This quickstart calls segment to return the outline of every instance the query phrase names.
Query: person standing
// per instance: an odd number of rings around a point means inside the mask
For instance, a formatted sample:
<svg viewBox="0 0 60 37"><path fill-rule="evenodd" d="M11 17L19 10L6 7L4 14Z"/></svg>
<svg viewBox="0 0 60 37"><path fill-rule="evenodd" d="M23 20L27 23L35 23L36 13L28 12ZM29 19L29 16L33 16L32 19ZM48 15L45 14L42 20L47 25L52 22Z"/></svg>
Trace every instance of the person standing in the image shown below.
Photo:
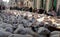
<svg viewBox="0 0 60 37"><path fill-rule="evenodd" d="M32 7L31 8L30 6L29 11L32 12Z"/></svg>
<svg viewBox="0 0 60 37"><path fill-rule="evenodd" d="M53 7L49 10L48 14L51 16L56 16L57 15L56 12Z"/></svg>
<svg viewBox="0 0 60 37"><path fill-rule="evenodd" d="M60 16L60 4L57 12L57 16Z"/></svg>

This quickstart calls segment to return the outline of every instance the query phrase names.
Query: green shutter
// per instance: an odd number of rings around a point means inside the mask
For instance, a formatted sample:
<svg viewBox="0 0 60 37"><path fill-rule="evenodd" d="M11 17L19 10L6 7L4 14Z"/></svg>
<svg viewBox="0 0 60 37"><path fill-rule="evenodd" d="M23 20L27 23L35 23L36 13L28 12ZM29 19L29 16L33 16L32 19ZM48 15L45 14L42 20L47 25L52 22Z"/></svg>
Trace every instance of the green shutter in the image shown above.
<svg viewBox="0 0 60 37"><path fill-rule="evenodd" d="M34 9L35 7L35 0L34 1Z"/></svg>
<svg viewBox="0 0 60 37"><path fill-rule="evenodd" d="M34 0L34 8L36 8L36 0Z"/></svg>
<svg viewBox="0 0 60 37"><path fill-rule="evenodd" d="M46 9L46 0L43 0L43 8Z"/></svg>
<svg viewBox="0 0 60 37"><path fill-rule="evenodd" d="M40 8L42 8L46 9L46 0L41 0L40 3Z"/></svg>
<svg viewBox="0 0 60 37"><path fill-rule="evenodd" d="M54 0L54 5L56 11L57 0Z"/></svg>
<svg viewBox="0 0 60 37"><path fill-rule="evenodd" d="M40 1L40 9L41 7L41 0Z"/></svg>
<svg viewBox="0 0 60 37"><path fill-rule="evenodd" d="M49 10L52 6L52 0L50 0L49 6Z"/></svg>
<svg viewBox="0 0 60 37"><path fill-rule="evenodd" d="M54 0L53 5L55 8L56 11L57 1L57 0ZM50 0L49 9L52 7L52 0Z"/></svg>
<svg viewBox="0 0 60 37"><path fill-rule="evenodd" d="M39 2L41 2L40 7L41 9L42 7L42 0Z"/></svg>

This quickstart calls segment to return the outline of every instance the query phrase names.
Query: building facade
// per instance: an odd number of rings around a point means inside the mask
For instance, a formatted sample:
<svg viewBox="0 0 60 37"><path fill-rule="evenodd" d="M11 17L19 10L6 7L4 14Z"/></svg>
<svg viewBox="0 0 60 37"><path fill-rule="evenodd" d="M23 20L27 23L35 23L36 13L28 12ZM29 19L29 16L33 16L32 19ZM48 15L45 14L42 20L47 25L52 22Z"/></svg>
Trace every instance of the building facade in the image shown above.
<svg viewBox="0 0 60 37"><path fill-rule="evenodd" d="M32 7L33 9L36 8L36 9L39 9L42 8L45 9L48 12L51 9L51 7L54 7L55 11L57 11L59 7L60 4L60 0L11 0L9 1L9 6L15 7L14 6L17 6L17 7ZM1 2L1 1L0 2ZM1 4L1 3L0 4Z"/></svg>
<svg viewBox="0 0 60 37"><path fill-rule="evenodd" d="M42 8L46 10L47 12L51 7L55 7L55 11L56 10L57 4L57 0L24 0L25 4L24 2L25 6L34 8L38 9Z"/></svg>

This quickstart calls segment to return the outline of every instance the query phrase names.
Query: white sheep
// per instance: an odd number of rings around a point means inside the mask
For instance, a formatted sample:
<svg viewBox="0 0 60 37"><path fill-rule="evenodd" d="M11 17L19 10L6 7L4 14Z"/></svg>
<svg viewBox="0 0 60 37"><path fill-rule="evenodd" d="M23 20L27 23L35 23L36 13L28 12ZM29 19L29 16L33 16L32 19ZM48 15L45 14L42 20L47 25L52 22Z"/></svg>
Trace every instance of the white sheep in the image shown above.
<svg viewBox="0 0 60 37"><path fill-rule="evenodd" d="M60 31L54 31L50 33L50 37L60 37Z"/></svg>
<svg viewBox="0 0 60 37"><path fill-rule="evenodd" d="M38 33L44 35L46 35L50 33L50 32L47 28L43 27L41 27L38 29Z"/></svg>
<svg viewBox="0 0 60 37"><path fill-rule="evenodd" d="M12 34L12 33L0 30L0 37L7 37Z"/></svg>
<svg viewBox="0 0 60 37"><path fill-rule="evenodd" d="M34 37L31 35L26 34L28 35L26 35L14 34L13 34L8 37Z"/></svg>

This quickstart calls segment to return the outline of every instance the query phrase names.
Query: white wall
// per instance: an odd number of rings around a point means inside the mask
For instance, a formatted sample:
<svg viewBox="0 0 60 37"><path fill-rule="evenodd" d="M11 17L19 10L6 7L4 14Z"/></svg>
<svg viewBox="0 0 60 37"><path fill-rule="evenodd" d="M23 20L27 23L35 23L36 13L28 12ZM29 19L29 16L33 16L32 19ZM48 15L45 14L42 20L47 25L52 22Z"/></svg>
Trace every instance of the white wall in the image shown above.
<svg viewBox="0 0 60 37"><path fill-rule="evenodd" d="M50 0L47 0L46 5L46 10L48 13L49 7Z"/></svg>
<svg viewBox="0 0 60 37"><path fill-rule="evenodd" d="M40 9L40 0L37 0L37 9Z"/></svg>

